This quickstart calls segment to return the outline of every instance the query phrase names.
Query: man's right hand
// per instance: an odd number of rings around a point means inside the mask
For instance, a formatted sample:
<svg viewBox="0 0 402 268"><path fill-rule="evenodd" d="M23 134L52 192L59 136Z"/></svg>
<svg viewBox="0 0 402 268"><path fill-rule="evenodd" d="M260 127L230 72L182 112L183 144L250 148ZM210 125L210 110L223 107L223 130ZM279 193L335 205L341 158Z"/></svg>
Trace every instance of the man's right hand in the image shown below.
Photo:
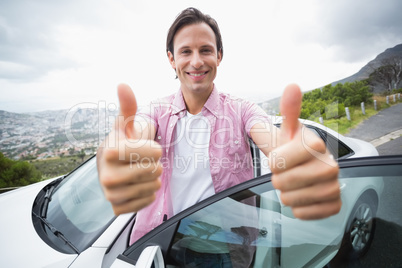
<svg viewBox="0 0 402 268"><path fill-rule="evenodd" d="M159 178L162 172L162 168L159 160L162 155L161 145L150 139L142 139L141 130L134 129L134 116L136 115L137 105L135 97L129 86L122 84L118 86L118 94L120 105L120 113L115 123L115 127L108 136L98 150L97 157L98 170L100 182L106 198L111 202L115 215L131 212L136 212L145 207L154 201L156 192L161 186Z"/></svg>

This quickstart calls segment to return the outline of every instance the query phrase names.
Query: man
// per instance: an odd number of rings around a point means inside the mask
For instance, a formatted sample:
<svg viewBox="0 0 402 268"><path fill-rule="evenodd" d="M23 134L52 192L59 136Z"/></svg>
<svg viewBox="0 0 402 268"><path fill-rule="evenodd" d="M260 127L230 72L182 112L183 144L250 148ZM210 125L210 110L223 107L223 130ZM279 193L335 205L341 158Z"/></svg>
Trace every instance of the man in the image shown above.
<svg viewBox="0 0 402 268"><path fill-rule="evenodd" d="M298 120L301 103L301 91L296 85L289 85L282 96L281 109L284 120L280 130L272 126L268 116L256 105L218 92L213 82L223 55L222 39L216 21L194 8L189 8L180 13L169 30L167 40L167 57L180 82L180 90L172 96L153 102L148 112L136 115L137 109L136 101L133 93L127 85L119 85L120 116L116 122L116 128L109 135L98 151L98 168L100 180L106 197L111 203L116 214L138 211L131 239L132 243L171 216L191 205L215 193L241 182L252 178L251 158L247 139L251 138L254 142L269 158L273 185L281 191L281 199L284 204L291 206L295 216L302 219L314 219L326 217L338 213L341 206L337 164L326 150L324 142L312 133L303 130ZM280 165L275 165L275 158L283 160Z"/></svg>

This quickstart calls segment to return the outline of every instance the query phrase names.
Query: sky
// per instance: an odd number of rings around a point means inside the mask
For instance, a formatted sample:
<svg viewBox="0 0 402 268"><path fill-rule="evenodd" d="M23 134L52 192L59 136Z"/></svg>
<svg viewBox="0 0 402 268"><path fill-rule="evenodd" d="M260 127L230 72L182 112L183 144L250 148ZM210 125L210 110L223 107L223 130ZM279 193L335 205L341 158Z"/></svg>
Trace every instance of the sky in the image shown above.
<svg viewBox="0 0 402 268"><path fill-rule="evenodd" d="M298 83L303 91L317 88L352 75L386 49L402 43L402 1L396 0L302 0L221 1L211 0L198 1L134 0L0 0L0 110L21 113L74 108L94 104L110 107L118 107L117 84L125 83L131 86L140 105L145 105L154 99L175 93L180 85L167 59L165 48L167 31L179 12L188 7L195 7L217 19L222 35L224 54L215 83L219 91L257 102L279 97L288 83Z"/></svg>

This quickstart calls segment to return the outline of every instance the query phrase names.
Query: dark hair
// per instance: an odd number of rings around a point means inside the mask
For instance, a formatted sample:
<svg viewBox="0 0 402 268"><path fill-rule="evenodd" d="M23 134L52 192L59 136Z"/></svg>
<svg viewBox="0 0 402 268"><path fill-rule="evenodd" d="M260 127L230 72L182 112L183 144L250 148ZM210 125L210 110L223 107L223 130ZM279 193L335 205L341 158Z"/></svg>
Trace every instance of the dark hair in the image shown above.
<svg viewBox="0 0 402 268"><path fill-rule="evenodd" d="M169 50L173 55L174 53L173 40L176 33L183 27L189 25L201 23L205 23L210 26L214 33L216 38L217 52L221 51L221 55L223 58L223 51L222 40L219 28L217 22L213 18L208 15L204 14L196 8L191 7L184 10L178 15L173 23L169 29L167 37L166 48L166 54Z"/></svg>

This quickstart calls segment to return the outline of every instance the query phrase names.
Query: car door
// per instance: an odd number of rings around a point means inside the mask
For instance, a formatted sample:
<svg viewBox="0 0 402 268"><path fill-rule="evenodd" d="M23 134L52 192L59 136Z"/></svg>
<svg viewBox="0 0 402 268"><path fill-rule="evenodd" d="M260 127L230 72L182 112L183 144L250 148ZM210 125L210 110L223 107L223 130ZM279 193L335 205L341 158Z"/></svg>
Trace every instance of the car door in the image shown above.
<svg viewBox="0 0 402 268"><path fill-rule="evenodd" d="M399 246L402 239L402 202L399 194L402 189L402 156L384 156L378 157L339 160L340 172L339 178L343 204L340 214L318 221L302 221L294 218L289 208L280 203L276 190L272 187L269 174L254 179L226 190L189 208L168 220L140 239L119 256L112 267L141 267L144 258L148 259L147 265L153 262L156 267L322 267L331 262L331 267L350 265L357 267L371 266L375 263L379 266L402 266L402 259ZM378 250L386 253L391 252L394 254L378 254Z"/></svg>

